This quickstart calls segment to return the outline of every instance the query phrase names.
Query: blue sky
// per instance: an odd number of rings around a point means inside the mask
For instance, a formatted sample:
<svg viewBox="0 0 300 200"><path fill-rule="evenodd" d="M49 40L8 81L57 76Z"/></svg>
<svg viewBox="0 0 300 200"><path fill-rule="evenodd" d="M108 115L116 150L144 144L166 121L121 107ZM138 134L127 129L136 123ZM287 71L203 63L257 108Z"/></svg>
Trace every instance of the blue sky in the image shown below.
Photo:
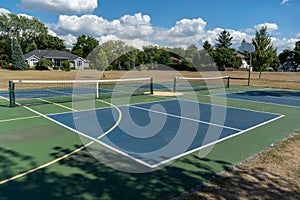
<svg viewBox="0 0 300 200"><path fill-rule="evenodd" d="M154 42L145 40L155 28L164 28L165 30L159 33L162 40L171 42L167 45L172 45L171 40L180 42L181 46L189 45L189 41L196 41L200 45L206 40L214 43L218 33L224 29L229 30L233 38L233 46L237 47L243 38L250 42L256 30L262 26L267 26L274 45L280 51L285 48L293 48L296 41L300 40L300 24L296 21L300 8L300 0L171 0L79 0L42 0L2 0L0 3L0 12L4 13L8 12L16 14L23 14L36 17L48 26L50 33L59 37L65 40L68 46L75 42L78 35L83 34L90 35L96 38L102 43L110 39L121 39L136 46L141 46L147 44L154 44ZM187 35L187 38L183 39L174 38L176 34L180 34Z"/></svg>

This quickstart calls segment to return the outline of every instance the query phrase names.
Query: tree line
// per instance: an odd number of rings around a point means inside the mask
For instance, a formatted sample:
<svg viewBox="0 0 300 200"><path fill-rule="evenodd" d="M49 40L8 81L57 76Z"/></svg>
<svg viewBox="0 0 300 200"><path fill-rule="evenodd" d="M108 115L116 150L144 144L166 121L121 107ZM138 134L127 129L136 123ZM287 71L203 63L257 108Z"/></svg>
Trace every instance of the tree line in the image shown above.
<svg viewBox="0 0 300 200"><path fill-rule="evenodd" d="M36 18L16 15L14 14L2 14L0 17L0 66L9 68L22 70L27 69L23 54L25 54L35 49L60 50L70 51L72 53L90 61L90 67L96 69L119 70L141 69L145 68L150 69L163 69L167 66L179 70L199 70L214 67L220 70L225 70L229 68L239 69L242 63L241 53L249 63L249 54L240 52L231 47L233 38L228 31L224 30L219 34L214 45L207 41L203 42L203 48L198 48L195 44L191 45L186 48L176 47L172 48L168 47L150 46L145 46L141 49L130 46L121 41L109 41L100 45L98 40L90 36L81 35L77 37L77 41L73 45L72 49L67 49L64 41L55 36L50 35L47 27ZM286 49L277 56L277 50L272 43L266 27L263 27L257 31L251 42L255 47L255 51L253 54L253 69L256 71L263 71L268 67L272 67L276 70L280 65L289 62L296 66L300 64L300 41L296 42L294 51ZM37 69L41 69L43 64L48 62L43 60L38 64ZM243 40L242 44L247 41Z"/></svg>

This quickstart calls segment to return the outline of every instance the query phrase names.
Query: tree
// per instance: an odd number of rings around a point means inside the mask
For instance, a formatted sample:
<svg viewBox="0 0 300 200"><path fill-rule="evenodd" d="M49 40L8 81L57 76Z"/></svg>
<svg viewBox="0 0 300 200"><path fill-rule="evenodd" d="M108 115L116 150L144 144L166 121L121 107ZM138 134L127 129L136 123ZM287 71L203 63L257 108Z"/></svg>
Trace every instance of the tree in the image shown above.
<svg viewBox="0 0 300 200"><path fill-rule="evenodd" d="M284 63L292 61L294 58L294 51L288 50L290 49L285 49L284 51L283 49L283 53L282 51L278 56L280 64L284 64Z"/></svg>
<svg viewBox="0 0 300 200"><path fill-rule="evenodd" d="M99 70L103 70L107 69L107 68L109 64L107 58L107 56L104 50L98 46L87 56L87 58L90 62L90 68Z"/></svg>
<svg viewBox="0 0 300 200"><path fill-rule="evenodd" d="M294 58L294 62L298 65L300 65L300 41L298 41L295 43L294 54L295 52Z"/></svg>
<svg viewBox="0 0 300 200"><path fill-rule="evenodd" d="M241 58L240 58L234 54L236 53L231 49L223 47L217 49L214 57L214 61L218 67L218 68L220 71L224 71L225 69L229 67L230 68L239 68L241 65Z"/></svg>
<svg viewBox="0 0 300 200"><path fill-rule="evenodd" d="M10 39L11 37L15 38L18 42L20 46L23 53L27 53L34 49L54 49L61 50L66 49L66 47L63 40L49 34L47 27L36 18L29 17L12 14L0 14L0 40L6 41L5 45L0 45L0 51L4 51L5 55L1 55L1 59L5 59L4 62L12 62L13 57L12 56L10 44L11 44Z"/></svg>
<svg viewBox="0 0 300 200"><path fill-rule="evenodd" d="M36 37L34 41L36 43L37 49L55 50L66 50L66 45L65 45L63 40L58 38L58 37L53 36L48 34L42 34Z"/></svg>
<svg viewBox="0 0 300 200"><path fill-rule="evenodd" d="M255 38L252 39L252 42L255 47L255 51L253 54L253 69L260 72L259 78L261 78L261 74L266 68L270 66L270 65L276 57L277 51L277 49L273 47L270 36L267 33L267 27L262 27L261 29L257 30L256 29L256 33Z"/></svg>
<svg viewBox="0 0 300 200"><path fill-rule="evenodd" d="M232 42L231 42L233 38L228 31L224 30L219 34L219 35L216 41L217 41L216 45L215 45L217 49L222 48L230 48L232 44Z"/></svg>
<svg viewBox="0 0 300 200"><path fill-rule="evenodd" d="M225 30L221 32L216 40L217 42L215 46L216 46L216 50L214 51L213 56L214 61L218 67L218 69L222 71L229 67L232 68L239 68L241 64L241 58L239 58L236 54L235 50L231 48L232 43L231 42L233 38L234 37L231 37L230 33Z"/></svg>
<svg viewBox="0 0 300 200"><path fill-rule="evenodd" d="M195 44L190 45L186 50L185 57L185 58L189 59L191 62L192 60L198 52L198 50L199 50Z"/></svg>
<svg viewBox="0 0 300 200"><path fill-rule="evenodd" d="M12 38L13 43L12 46L12 69L17 70L24 70L28 69L25 60L21 47L18 42L17 39Z"/></svg>
<svg viewBox="0 0 300 200"><path fill-rule="evenodd" d="M41 58L35 65L35 69L38 70L48 70L49 68L50 67L54 65L55 64L51 61L47 59L43 58Z"/></svg>
<svg viewBox="0 0 300 200"><path fill-rule="evenodd" d="M66 61L63 61L61 69L65 71L70 71L71 70L70 66L70 62L68 60L64 60Z"/></svg>
<svg viewBox="0 0 300 200"><path fill-rule="evenodd" d="M75 54L81 57L86 58L91 51L99 45L99 41L94 38L89 36L82 35L77 37L77 41L74 45L71 51L71 53Z"/></svg>

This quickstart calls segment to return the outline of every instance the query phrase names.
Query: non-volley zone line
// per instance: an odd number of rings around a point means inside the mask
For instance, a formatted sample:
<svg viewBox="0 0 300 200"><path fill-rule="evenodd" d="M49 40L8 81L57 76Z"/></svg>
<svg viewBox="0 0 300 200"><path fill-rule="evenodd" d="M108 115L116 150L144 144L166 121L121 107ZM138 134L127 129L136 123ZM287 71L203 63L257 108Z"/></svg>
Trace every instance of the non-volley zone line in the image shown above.
<svg viewBox="0 0 300 200"><path fill-rule="evenodd" d="M95 140L93 138L87 137L88 138L92 140L86 144L85 144L69 153L62 156L44 164L34 168L28 170L24 172L11 177L3 180L0 180L0 185L7 183L28 175L42 169L59 162L85 149L93 144L94 144ZM99 136L97 139L100 139L105 136L110 132L117 127L121 120L122 116L122 114L118 107L108 102L101 100L96 100L105 103L117 109L119 116L115 124L108 130ZM22 118L24 119L42 117L54 122L55 123L59 124L45 115L36 111L31 108L24 106L27 110L29 110L34 113L38 115L37 116L27 117ZM78 131L70 129L70 128L60 124L66 128L76 133L79 133ZM69 110L76 111L75 109L71 108L68 107ZM57 106L62 106L59 104L53 104ZM66 108L66 105L62 107ZM82 135L85 136L84 134L80 133ZM3 98L6 99L7 101L7 98Z"/></svg>
<svg viewBox="0 0 300 200"><path fill-rule="evenodd" d="M90 111L75 112L77 116L85 126L81 127L79 132L84 133L89 137L94 138L95 141L113 150L118 153L126 156L141 164L152 168L200 149L205 146L214 144L248 131L271 122L283 117L283 115L227 107L182 100L170 100L166 101L151 102L118 107L123 113L124 117L120 124L132 128L125 130L121 127L117 127L108 134L100 139L95 138L95 131L91 129L92 124L89 125L90 121L87 117ZM179 152L175 152L171 149L170 151L161 153L160 149L169 144L177 135L177 130L187 130L178 134L182 135L188 134L180 139L183 139L189 136L190 126L199 127L196 131L194 140L188 145L186 149ZM99 120L99 124L104 126L114 123L114 117L111 108L102 108L93 111ZM144 135L143 126L148 126L152 119L159 121L165 120L163 127L155 134L150 137ZM61 114L48 115L54 120L67 126L71 129L76 129L75 124L67 118L73 115L72 113L63 113ZM210 122L212 115L210 110L224 111L227 117L224 120L223 125ZM193 112L195 107L199 107L201 114L200 118L195 117ZM132 132L134 124L131 125L132 122L139 124L141 129ZM150 135L156 128L157 124L152 125L147 128ZM180 108L191 110L188 114L185 111L181 116ZM184 129L177 129L183 121ZM206 135L209 130L213 130L212 135ZM151 120L148 113L153 113ZM151 152L158 152L156 155Z"/></svg>

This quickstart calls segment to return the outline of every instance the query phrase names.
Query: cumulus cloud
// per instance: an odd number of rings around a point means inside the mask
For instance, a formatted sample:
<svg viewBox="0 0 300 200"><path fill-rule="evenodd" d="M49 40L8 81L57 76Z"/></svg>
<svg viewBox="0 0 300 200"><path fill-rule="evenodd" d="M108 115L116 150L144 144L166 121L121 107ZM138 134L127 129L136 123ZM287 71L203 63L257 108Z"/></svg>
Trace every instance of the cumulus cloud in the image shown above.
<svg viewBox="0 0 300 200"><path fill-rule="evenodd" d="M65 0L21 0L20 6L26 9L33 10L38 10L51 12L61 14L84 14L91 13L98 7L98 3L97 0L71 0L73 1Z"/></svg>
<svg viewBox="0 0 300 200"><path fill-rule="evenodd" d="M281 3L281 5L284 5L288 3L290 1L288 0L282 0Z"/></svg>
<svg viewBox="0 0 300 200"><path fill-rule="evenodd" d="M12 13L8 10L4 8L0 8L0 14L6 14L4 15L8 14Z"/></svg>
<svg viewBox="0 0 300 200"><path fill-rule="evenodd" d="M127 45L131 45L140 48L147 45L151 45L155 46L159 45L173 47L187 47L192 44L196 44L201 49L203 42L207 40L214 45L218 36L225 28L220 27L212 29L206 29L207 22L200 18L192 19L182 19L178 21L170 29L156 28L151 25L151 17L141 13L137 13L132 15L125 15L117 19L109 20L102 18L104 17L93 15L84 15L80 16L72 15L60 15L58 22L55 24L51 24L47 25L51 31L51 34L55 34L66 41L67 46L72 46L72 44L76 42L76 37L83 34L97 38L101 44L110 40L123 40ZM261 23L245 30L240 30L226 29L233 38L232 43L232 47L238 49L243 39L250 42L255 35L255 30L259 29L264 26L268 27L268 32L273 36L272 40L276 48L277 46L279 52L285 48L289 48L294 45L296 39L279 38L276 31L280 29L276 23Z"/></svg>
<svg viewBox="0 0 300 200"><path fill-rule="evenodd" d="M115 35L121 37L125 39L144 38L148 36L148 35L152 33L152 27L150 23L150 16L146 15L142 15L141 13L138 13L134 15L126 15L120 18L115 20L109 21L99 16L93 15L83 15L79 17L74 15L70 16L66 15L60 15L58 23L52 27L54 30L60 34L65 34L69 33L76 34L83 34L96 36L109 35Z"/></svg>
<svg viewBox="0 0 300 200"><path fill-rule="evenodd" d="M267 31L270 32L271 32L275 31L279 29L278 25L274 23L263 23L261 24L255 25L254 28L256 30L258 30L262 28L263 27L267 27Z"/></svg>

